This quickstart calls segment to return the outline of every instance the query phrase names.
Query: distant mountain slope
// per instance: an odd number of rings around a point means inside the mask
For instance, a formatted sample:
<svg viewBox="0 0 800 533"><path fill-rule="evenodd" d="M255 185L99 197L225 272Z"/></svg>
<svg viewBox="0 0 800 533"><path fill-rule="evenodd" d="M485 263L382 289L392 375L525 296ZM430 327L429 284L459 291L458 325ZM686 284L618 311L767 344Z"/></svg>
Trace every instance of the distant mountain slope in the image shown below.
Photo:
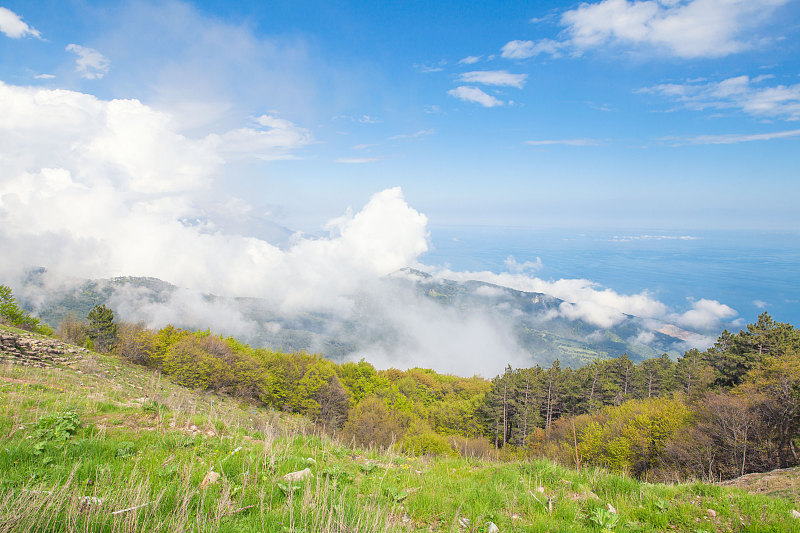
<svg viewBox="0 0 800 533"><path fill-rule="evenodd" d="M448 280L438 280L426 273L410 269L403 269L404 278L414 280L420 292L442 304L461 308L476 307L489 307L503 312L507 320L511 321L519 342L530 354L552 354L564 364L574 366L597 357L615 357L626 353L635 361L667 353L676 357L680 352L677 337L658 332L653 332L653 339L646 344L635 341L641 331L640 319L629 314L621 324L604 330L580 320L570 320L559 315L558 310L564 300L542 293L520 291L480 281L459 282Z"/></svg>
<svg viewBox="0 0 800 533"><path fill-rule="evenodd" d="M253 345L296 351L319 352L330 358L339 360L352 356L368 356L375 350L391 353L399 347L412 346L406 326L398 324L396 314L441 313L458 319L479 316L503 326L512 343L521 349L527 364L548 364L558 358L563 365L576 366L595 358L615 357L626 353L635 361L667 353L675 358L685 349L677 335L664 334L683 331L666 324L658 331L649 331L642 343L643 320L627 314L622 322L604 330L584 321L565 318L558 310L564 301L546 294L520 291L479 281L460 282L437 278L418 270L404 269L382 279L379 295L368 291L352 296L352 311L346 315L325 311L285 313L267 300L259 298L230 298L192 292L155 278L131 277L84 281L70 288L38 294L39 305L24 300L31 291L20 290L22 302L36 309L39 318L56 327L68 313L84 318L95 304L106 304L113 308L120 319L147 322L149 326L158 327L168 324L191 329L208 329L239 338ZM37 285L34 276L30 286Z"/></svg>

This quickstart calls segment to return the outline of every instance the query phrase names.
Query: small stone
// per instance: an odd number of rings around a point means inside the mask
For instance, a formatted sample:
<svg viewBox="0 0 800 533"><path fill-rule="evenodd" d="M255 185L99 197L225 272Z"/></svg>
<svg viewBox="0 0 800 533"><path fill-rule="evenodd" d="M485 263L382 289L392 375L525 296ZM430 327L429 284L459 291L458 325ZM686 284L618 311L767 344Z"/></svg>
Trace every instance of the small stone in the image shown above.
<svg viewBox="0 0 800 533"><path fill-rule="evenodd" d="M470 521L468 518L462 517L463 518L459 518L459 525L463 528L468 528L470 525Z"/></svg>
<svg viewBox="0 0 800 533"><path fill-rule="evenodd" d="M715 510L709 508L709 509L706 510L706 514L711 518L713 518L717 516L717 514Z"/></svg>
<svg viewBox="0 0 800 533"><path fill-rule="evenodd" d="M611 503L608 503L607 506L608 511L612 513L613 514L617 514L617 511Z"/></svg>
<svg viewBox="0 0 800 533"><path fill-rule="evenodd" d="M495 524L493 522L489 522L487 525L486 532L489 533L499 533L500 531L499 527Z"/></svg>
<svg viewBox="0 0 800 533"><path fill-rule="evenodd" d="M213 437L217 435L213 430L208 430L206 433L207 436L209 437Z"/></svg>
<svg viewBox="0 0 800 533"><path fill-rule="evenodd" d="M195 425L191 425L189 428L190 431L197 431L198 429L199 428Z"/></svg>
<svg viewBox="0 0 800 533"><path fill-rule="evenodd" d="M200 485L201 488L205 487L209 485L217 483L221 477L221 474L211 470L207 472Z"/></svg>
<svg viewBox="0 0 800 533"><path fill-rule="evenodd" d="M790 514L791 514L792 517L796 519L800 519L800 512L797 512L799 511L793 509Z"/></svg>
<svg viewBox="0 0 800 533"><path fill-rule="evenodd" d="M289 473L283 476L282 479L288 481L301 481L313 476L313 475L309 467L304 469L299 471Z"/></svg>
<svg viewBox="0 0 800 533"><path fill-rule="evenodd" d="M536 486L536 492L541 493L539 494L544 494L545 490L546 489L542 486L538 486L537 488Z"/></svg>

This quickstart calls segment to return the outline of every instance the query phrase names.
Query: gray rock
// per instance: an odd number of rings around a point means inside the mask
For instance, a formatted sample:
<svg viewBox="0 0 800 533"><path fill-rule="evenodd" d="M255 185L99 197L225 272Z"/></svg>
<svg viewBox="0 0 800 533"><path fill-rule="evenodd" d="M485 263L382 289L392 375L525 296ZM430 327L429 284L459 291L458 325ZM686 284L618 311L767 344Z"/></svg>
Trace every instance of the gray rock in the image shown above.
<svg viewBox="0 0 800 533"><path fill-rule="evenodd" d="M301 481L314 476L309 468L304 469L299 471L289 473L283 476L282 479L288 481Z"/></svg>

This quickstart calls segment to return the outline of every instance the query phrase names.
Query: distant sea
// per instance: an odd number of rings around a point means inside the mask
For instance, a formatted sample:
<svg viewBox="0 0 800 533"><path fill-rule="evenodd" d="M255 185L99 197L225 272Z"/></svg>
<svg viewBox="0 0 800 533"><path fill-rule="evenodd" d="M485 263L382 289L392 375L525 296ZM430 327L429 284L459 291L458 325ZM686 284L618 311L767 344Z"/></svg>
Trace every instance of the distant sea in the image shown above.
<svg viewBox="0 0 800 533"><path fill-rule="evenodd" d="M519 263L541 259L541 268L530 274L543 279L580 278L592 280L619 293L630 294L648 290L658 299L676 311L686 310L691 304L691 299L714 299L735 309L744 323L753 323L760 312L767 311L776 320L800 327L800 232L716 231L633 231L629 230L609 231L551 230L512 227L450 226L431 226L432 249L420 258L423 263L433 266L444 266L461 271L507 271L506 260L510 255Z"/></svg>

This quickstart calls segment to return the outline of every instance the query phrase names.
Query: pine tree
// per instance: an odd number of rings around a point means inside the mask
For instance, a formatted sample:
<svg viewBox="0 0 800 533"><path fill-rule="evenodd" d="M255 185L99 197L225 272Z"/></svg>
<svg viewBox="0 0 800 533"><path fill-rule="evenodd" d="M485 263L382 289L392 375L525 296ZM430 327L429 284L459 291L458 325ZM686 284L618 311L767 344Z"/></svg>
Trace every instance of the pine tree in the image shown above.
<svg viewBox="0 0 800 533"><path fill-rule="evenodd" d="M112 310L103 305L96 305L89 313L87 317L89 324L89 338L92 340L94 349L101 351L107 352L113 349L117 339L117 325L114 321L114 314Z"/></svg>

